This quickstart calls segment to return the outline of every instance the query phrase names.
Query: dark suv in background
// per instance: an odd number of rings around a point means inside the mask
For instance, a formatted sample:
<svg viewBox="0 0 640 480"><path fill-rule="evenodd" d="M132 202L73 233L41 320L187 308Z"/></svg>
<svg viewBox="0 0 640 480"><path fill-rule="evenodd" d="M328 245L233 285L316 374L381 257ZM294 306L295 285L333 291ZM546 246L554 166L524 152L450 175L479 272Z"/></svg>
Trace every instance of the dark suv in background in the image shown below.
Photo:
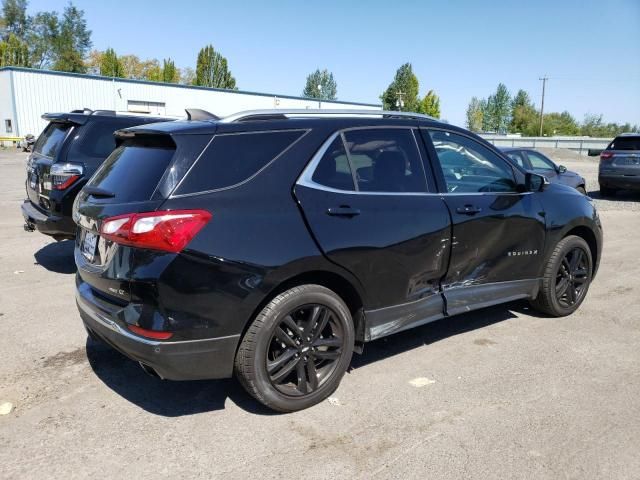
<svg viewBox="0 0 640 480"><path fill-rule="evenodd" d="M120 129L142 124L163 121L158 117L122 114L113 111L84 109L65 113L49 113L41 117L50 122L38 138L28 159L26 187L27 198L21 207L27 231L37 230L58 240L74 238L76 227L71 217L72 206L77 194L88 179L115 147L114 131Z"/></svg>
<svg viewBox="0 0 640 480"><path fill-rule="evenodd" d="M117 132L117 147L79 194L73 217L79 226L75 249L77 305L89 335L100 339L140 363L147 372L172 380L236 377L257 400L280 412L298 410L320 402L334 391L351 362L352 351L362 351L363 343L449 316L516 299L529 299L537 310L556 317L573 313L584 299L601 257L602 233L600 221L591 199L564 185L547 183L545 177L512 164L500 151L471 132L417 114L375 111L275 111L244 112L221 120L214 117L140 126Z"/></svg>
<svg viewBox="0 0 640 480"><path fill-rule="evenodd" d="M626 189L631 190L640 191L640 134L636 133L628 133L617 136L600 155L599 174L600 193L604 196L614 195L619 190Z"/></svg>

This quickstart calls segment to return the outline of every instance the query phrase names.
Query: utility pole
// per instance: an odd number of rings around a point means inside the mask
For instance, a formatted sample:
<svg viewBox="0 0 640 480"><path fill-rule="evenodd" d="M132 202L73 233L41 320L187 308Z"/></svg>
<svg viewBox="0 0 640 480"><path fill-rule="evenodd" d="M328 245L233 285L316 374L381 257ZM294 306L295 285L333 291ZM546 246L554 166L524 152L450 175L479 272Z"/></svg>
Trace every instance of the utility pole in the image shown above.
<svg viewBox="0 0 640 480"><path fill-rule="evenodd" d="M398 90L396 93L397 97L396 103L396 107L398 107L398 111L402 111L402 109L404 106L404 102L402 98L402 97L404 94L403 92Z"/></svg>
<svg viewBox="0 0 640 480"><path fill-rule="evenodd" d="M546 82L549 78L545 76L541 78L538 79L543 82L542 83L542 91L541 108L540 113L539 132L539 136L543 137L543 124L544 106L545 92Z"/></svg>

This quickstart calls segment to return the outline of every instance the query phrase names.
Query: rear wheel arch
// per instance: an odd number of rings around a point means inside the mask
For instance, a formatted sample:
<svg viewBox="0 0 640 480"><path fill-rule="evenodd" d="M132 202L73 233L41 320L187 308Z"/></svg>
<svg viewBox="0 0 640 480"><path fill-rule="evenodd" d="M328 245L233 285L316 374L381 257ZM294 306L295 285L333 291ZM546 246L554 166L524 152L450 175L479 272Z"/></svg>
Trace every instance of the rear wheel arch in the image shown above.
<svg viewBox="0 0 640 480"><path fill-rule="evenodd" d="M280 294L292 288L303 285L310 284L320 285L332 291L340 297L348 307L352 317L356 334L356 341L361 342L364 338L364 331L363 296L353 284L353 283L337 273L323 270L315 270L297 274L286 279L277 284L263 299L256 307L249 318L247 320L240 337L242 338L253 321L256 317L270 301Z"/></svg>

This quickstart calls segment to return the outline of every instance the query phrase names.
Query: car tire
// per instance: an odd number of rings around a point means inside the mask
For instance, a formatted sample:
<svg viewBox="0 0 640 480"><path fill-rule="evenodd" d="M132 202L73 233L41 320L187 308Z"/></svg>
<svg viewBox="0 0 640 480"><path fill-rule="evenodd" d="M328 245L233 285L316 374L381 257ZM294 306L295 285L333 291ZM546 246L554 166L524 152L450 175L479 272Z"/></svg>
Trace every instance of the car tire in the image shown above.
<svg viewBox="0 0 640 480"><path fill-rule="evenodd" d="M320 285L308 284L289 289L273 298L254 319L244 335L235 358L235 373L240 382L250 395L266 406L279 412L291 412L307 408L321 402L335 391L348 367L353 353L355 334L352 318L348 307L336 293Z"/></svg>
<svg viewBox="0 0 640 480"><path fill-rule="evenodd" d="M590 285L593 269L593 262L590 249L585 240L577 236L568 236L558 242L546 264L542 279L542 283L538 296L530 302L534 308L539 311L554 317L561 317L573 313L580 305L586 296Z"/></svg>
<svg viewBox="0 0 640 480"><path fill-rule="evenodd" d="M584 195L587 195L587 192L584 186L579 186L575 189L580 193Z"/></svg>
<svg viewBox="0 0 640 480"><path fill-rule="evenodd" d="M602 197L608 197L615 196L615 195L617 191L616 189L600 186L600 193Z"/></svg>

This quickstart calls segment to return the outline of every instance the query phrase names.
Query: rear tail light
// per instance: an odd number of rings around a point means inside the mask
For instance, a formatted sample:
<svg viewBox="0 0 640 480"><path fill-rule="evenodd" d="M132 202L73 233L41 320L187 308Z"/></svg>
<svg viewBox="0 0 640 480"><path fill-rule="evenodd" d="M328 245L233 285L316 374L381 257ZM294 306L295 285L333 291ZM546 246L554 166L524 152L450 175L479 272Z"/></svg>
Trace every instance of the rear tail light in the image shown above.
<svg viewBox="0 0 640 480"><path fill-rule="evenodd" d="M143 248L166 251L176 253L181 251L210 220L212 215L208 212L203 210L174 210L172 211L161 211L123 215L108 218L103 221L100 231L102 237L122 245L128 245Z"/></svg>
<svg viewBox="0 0 640 480"><path fill-rule="evenodd" d="M172 332L152 330L147 329L133 325L128 325L129 330L136 334L147 338L161 340L167 340L173 336Z"/></svg>
<svg viewBox="0 0 640 480"><path fill-rule="evenodd" d="M612 152L606 151L602 151L600 155L600 161L602 162L606 162L611 161L612 157L613 159L614 153Z"/></svg>
<svg viewBox="0 0 640 480"><path fill-rule="evenodd" d="M70 186L80 178L84 174L84 169L82 165L70 163L66 163L62 164L52 164L50 171L51 189L56 190L64 190Z"/></svg>

